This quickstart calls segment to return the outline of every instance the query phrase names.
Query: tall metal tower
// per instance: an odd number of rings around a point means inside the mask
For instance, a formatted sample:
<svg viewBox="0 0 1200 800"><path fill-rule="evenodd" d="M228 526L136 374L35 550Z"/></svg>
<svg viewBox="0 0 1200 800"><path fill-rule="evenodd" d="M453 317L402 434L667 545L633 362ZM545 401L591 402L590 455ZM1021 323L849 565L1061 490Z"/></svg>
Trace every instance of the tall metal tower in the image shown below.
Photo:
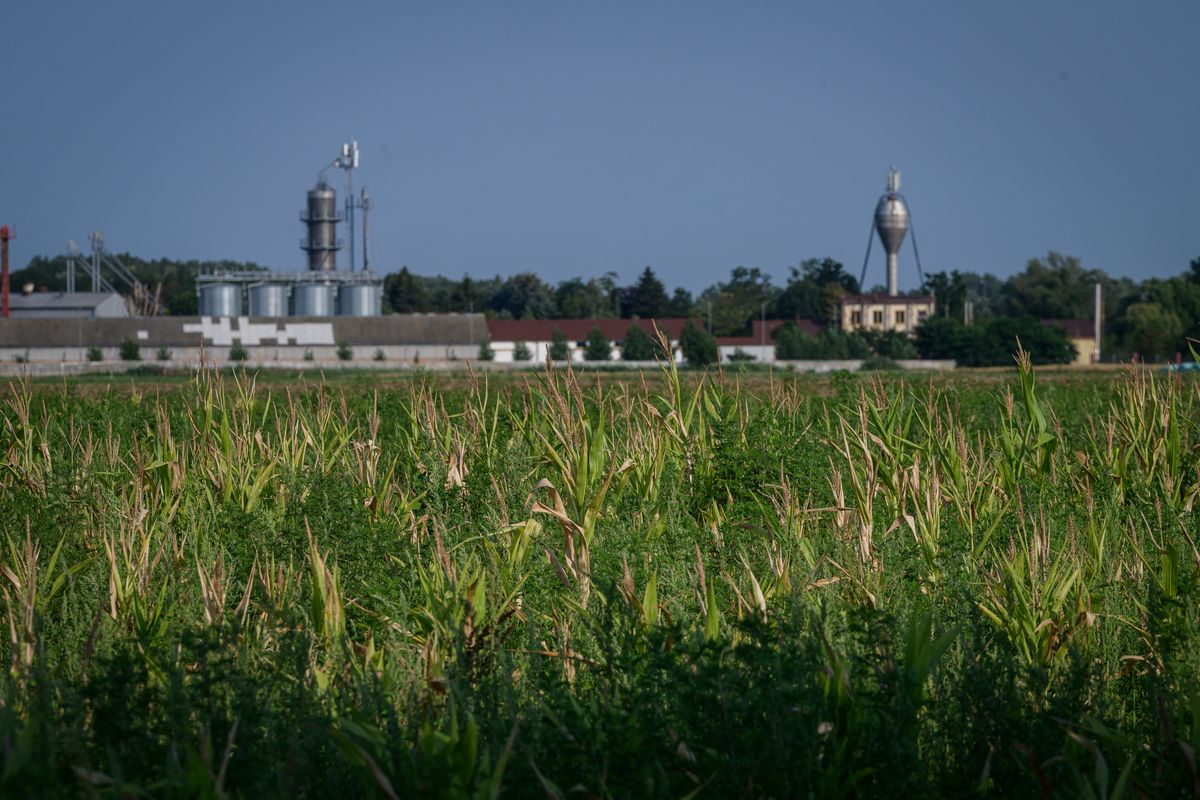
<svg viewBox="0 0 1200 800"><path fill-rule="evenodd" d="M887 292L890 297L898 296L898 255L905 237L912 228L910 213L905 198L900 192L900 172L893 167L888 170L886 190L876 205L859 287L863 289L872 242L876 233L887 254ZM919 278L924 282L914 231L913 236L913 247Z"/></svg>

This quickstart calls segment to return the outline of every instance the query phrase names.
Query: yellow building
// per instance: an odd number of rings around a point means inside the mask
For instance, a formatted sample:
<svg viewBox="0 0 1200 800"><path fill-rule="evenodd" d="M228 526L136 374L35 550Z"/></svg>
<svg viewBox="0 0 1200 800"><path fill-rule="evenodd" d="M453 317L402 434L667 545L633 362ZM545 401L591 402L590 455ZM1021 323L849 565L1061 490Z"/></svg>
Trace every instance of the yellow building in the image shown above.
<svg viewBox="0 0 1200 800"><path fill-rule="evenodd" d="M1067 319L1045 319L1041 321L1047 325L1058 327L1066 333L1069 340L1076 350L1076 357L1072 364L1078 366L1086 366L1095 363L1095 350L1094 323L1089 320Z"/></svg>
<svg viewBox="0 0 1200 800"><path fill-rule="evenodd" d="M843 330L897 331L911 334L919 324L934 313L935 303L933 296L893 296L881 294L844 295L840 300L840 323Z"/></svg>

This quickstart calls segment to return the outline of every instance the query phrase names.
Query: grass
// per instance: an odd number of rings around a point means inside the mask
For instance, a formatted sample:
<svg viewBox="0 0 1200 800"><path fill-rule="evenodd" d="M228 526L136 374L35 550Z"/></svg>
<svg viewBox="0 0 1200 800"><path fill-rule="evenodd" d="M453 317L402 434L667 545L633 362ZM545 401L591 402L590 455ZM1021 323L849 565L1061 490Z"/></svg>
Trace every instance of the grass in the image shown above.
<svg viewBox="0 0 1200 800"><path fill-rule="evenodd" d="M1196 501L1200 488L1200 395L1194 379L1140 372L1035 374L1026 362L1008 372L804 376L765 372L690 373L344 374L289 376L227 372L12 382L0 407L0 602L6 622L0 683L0 790L9 795L581 796L1152 796L1200 794L1200 648Z"/></svg>

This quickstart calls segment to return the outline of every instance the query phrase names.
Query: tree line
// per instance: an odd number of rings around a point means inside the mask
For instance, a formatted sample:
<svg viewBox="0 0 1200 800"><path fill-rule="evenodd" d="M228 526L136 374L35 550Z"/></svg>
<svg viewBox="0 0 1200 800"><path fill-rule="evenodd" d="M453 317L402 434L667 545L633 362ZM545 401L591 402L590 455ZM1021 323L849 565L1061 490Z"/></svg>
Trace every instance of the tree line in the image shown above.
<svg viewBox="0 0 1200 800"><path fill-rule="evenodd" d="M754 318L807 319L824 326L836 326L840 297L864 289L840 262L828 257L806 259L788 268L781 285L759 267L735 266L728 276L694 295L684 286L670 290L648 265L632 283L623 285L612 271L600 277L575 277L552 284L533 272L479 279L418 275L406 267L383 278L384 311L390 313L478 312L496 318L527 319L602 318L693 318L702 331L718 337L748 335ZM1104 353L1119 358L1166 359L1188 351L1188 338L1200 336L1200 258L1192 260L1186 270L1172 278L1135 281L1084 267L1076 257L1054 252L1028 261L1023 270L1006 279L963 269L928 274L920 293L936 297L936 318L928 321L925 336L917 335L914 345L931 353L935 339L943 352L951 341L965 351L985 331L1020 327L1014 320L1091 319L1095 283L1103 287ZM196 315L195 276L202 271L262 269L257 264L231 261L146 260L124 252L117 257L145 284L161 288L164 307L170 315ZM65 288L66 257L33 257L26 268L12 274L14 289L27 282L58 292ZM799 339L785 347L794 352L812 351L813 344ZM847 352L855 349L840 341L827 343L832 351ZM960 331L969 307L975 333ZM86 278L79 274L76 286L90 288ZM866 290L884 291L880 285Z"/></svg>

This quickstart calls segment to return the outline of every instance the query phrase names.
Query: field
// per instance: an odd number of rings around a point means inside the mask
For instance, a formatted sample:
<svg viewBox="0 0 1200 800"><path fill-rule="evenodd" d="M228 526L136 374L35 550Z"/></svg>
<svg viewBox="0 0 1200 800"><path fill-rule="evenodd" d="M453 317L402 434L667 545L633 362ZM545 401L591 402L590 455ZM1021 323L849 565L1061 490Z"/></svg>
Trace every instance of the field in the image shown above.
<svg viewBox="0 0 1200 800"><path fill-rule="evenodd" d="M963 376L834 376L569 373L278 380L211 371L184 378L10 384L0 405L0 581L4 623L0 719L0 794L7 796L481 797L1194 796L1200 793L1200 557L1195 506L1200 488L1200 383L1141 371L1039 375L1025 362L1015 370Z"/></svg>

